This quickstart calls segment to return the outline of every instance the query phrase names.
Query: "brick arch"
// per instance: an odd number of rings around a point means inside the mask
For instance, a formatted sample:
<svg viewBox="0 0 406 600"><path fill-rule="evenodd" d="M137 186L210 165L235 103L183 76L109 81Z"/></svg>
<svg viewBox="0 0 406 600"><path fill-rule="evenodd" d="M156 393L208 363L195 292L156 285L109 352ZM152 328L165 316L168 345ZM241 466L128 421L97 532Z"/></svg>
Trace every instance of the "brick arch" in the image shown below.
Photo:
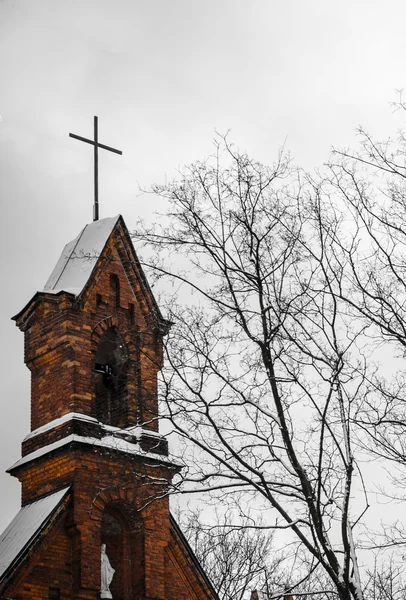
<svg viewBox="0 0 406 600"><path fill-rule="evenodd" d="M119 329L119 325L118 320L116 316L109 316L102 320L97 323L93 330L91 335L92 345L92 349L97 349L101 338L108 329L113 328Z"/></svg>
<svg viewBox="0 0 406 600"><path fill-rule="evenodd" d="M137 491L134 486L130 488L115 486L109 486L109 487L97 493L97 494L93 500L89 513L90 518L101 523L103 512L109 505L120 506L122 511L131 525L136 522L139 523L141 516L140 512L142 507L138 497Z"/></svg>
<svg viewBox="0 0 406 600"><path fill-rule="evenodd" d="M130 356L134 356L136 349L135 343L133 337L129 335L128 330L126 326L120 328L120 322L117 316L112 315L100 321L93 329L91 336L91 340L93 353L95 353L100 342L100 340L103 335L108 329L115 328L122 337L127 346Z"/></svg>

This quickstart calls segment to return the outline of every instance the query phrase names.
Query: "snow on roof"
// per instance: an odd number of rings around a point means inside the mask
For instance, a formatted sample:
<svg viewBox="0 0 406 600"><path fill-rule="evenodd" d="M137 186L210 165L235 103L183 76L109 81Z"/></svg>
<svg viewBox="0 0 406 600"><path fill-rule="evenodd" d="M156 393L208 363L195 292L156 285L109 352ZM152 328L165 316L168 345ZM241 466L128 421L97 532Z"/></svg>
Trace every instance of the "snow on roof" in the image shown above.
<svg viewBox="0 0 406 600"><path fill-rule="evenodd" d="M10 524L0 536L0 578L16 559L18 559L22 552L29 543L34 540L41 527L50 516L65 496L69 488L65 488L22 507Z"/></svg>
<svg viewBox="0 0 406 600"><path fill-rule="evenodd" d="M45 285L43 292L56 293L64 291L79 295L86 284L90 276L99 256L120 216L118 216L102 219L86 225L76 238L66 245L54 269Z"/></svg>

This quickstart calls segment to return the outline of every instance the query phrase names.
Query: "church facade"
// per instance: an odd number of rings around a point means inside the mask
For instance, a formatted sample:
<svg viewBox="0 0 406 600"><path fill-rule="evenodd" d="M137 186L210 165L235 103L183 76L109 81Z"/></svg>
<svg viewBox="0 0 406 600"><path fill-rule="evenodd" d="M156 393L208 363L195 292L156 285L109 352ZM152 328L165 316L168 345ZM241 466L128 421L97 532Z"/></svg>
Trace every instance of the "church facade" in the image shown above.
<svg viewBox="0 0 406 600"><path fill-rule="evenodd" d="M25 335L25 361L31 372L31 431L22 442L22 457L8 471L22 483L22 508L0 538L0 598L20 600L93 600L101 598L120 600L216 600L217 595L169 511L168 486L181 467L169 456L167 440L159 432L157 376L162 366L162 340L171 325L162 316L137 258L123 218L119 216L94 222L84 228L76 239L66 246L43 291L37 293L14 319Z"/></svg>

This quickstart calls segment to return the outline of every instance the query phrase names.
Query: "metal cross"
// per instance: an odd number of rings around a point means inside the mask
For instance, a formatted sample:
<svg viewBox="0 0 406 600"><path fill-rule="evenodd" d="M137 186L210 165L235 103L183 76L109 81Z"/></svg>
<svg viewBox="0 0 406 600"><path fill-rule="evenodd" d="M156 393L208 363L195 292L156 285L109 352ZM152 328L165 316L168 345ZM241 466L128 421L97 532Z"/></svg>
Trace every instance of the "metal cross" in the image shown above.
<svg viewBox="0 0 406 600"><path fill-rule="evenodd" d="M90 144L94 146L94 202L93 221L99 220L99 213L98 190L98 148L100 148L122 155L122 151L113 148L98 142L98 117L94 115L94 140L90 140L75 134L69 133L70 138L71 137Z"/></svg>

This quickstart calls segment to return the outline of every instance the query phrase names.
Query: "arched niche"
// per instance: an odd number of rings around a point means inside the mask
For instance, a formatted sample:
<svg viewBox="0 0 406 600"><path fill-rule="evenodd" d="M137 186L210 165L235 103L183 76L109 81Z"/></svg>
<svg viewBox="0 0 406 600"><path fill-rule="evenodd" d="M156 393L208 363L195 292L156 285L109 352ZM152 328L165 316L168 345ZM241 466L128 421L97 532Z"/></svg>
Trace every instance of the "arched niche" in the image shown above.
<svg viewBox="0 0 406 600"><path fill-rule="evenodd" d="M123 338L114 326L104 332L100 339L94 358L95 402L95 415L97 419L103 423L119 427L124 427L127 419L127 387L128 365L128 351Z"/></svg>
<svg viewBox="0 0 406 600"><path fill-rule="evenodd" d="M144 580L143 539L141 521L125 504L115 503L107 506L103 513L101 527L101 544L106 544L106 551L111 565L115 571L110 587L111 594L114 600L137 600L144 595Z"/></svg>

